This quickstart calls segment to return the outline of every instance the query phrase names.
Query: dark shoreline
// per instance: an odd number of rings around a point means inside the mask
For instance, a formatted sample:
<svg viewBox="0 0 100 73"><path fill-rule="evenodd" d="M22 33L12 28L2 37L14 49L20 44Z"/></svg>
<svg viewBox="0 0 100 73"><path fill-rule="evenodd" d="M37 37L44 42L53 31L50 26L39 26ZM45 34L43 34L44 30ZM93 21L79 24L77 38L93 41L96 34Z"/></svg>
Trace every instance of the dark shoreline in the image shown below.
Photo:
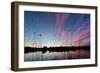
<svg viewBox="0 0 100 73"><path fill-rule="evenodd" d="M44 54L46 51L53 52L62 52L69 51L82 50L90 50L90 46L86 46L76 47L61 47L63 46L57 47L52 47L48 48L44 46L43 48L36 48L28 47L24 47L24 53L34 52L38 51L42 51Z"/></svg>

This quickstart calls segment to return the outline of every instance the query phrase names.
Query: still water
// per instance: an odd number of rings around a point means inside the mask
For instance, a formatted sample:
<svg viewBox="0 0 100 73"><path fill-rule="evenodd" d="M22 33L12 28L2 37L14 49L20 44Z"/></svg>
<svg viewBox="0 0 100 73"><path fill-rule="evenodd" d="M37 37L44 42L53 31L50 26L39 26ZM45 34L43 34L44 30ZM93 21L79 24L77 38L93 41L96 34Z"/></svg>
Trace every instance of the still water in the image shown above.
<svg viewBox="0 0 100 73"><path fill-rule="evenodd" d="M28 62L29 61L43 61L54 60L58 60L71 59L83 59L90 58L90 50L74 50L76 51L72 51L58 52L51 52L47 51L44 53L41 51L34 52L26 53L24 55L24 61Z"/></svg>

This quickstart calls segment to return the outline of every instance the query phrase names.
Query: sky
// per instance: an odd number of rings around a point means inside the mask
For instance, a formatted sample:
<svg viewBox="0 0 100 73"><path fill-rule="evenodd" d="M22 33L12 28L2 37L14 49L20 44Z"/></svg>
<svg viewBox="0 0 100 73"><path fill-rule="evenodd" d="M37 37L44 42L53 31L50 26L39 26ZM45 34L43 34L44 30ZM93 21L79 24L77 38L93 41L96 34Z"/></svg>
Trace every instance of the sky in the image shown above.
<svg viewBox="0 0 100 73"><path fill-rule="evenodd" d="M38 46L42 47L44 46L51 47L68 46L89 46L90 44L90 14L84 14L80 13L82 14L76 13L64 13L50 12L28 11L24 11L24 38L25 46L35 47Z"/></svg>

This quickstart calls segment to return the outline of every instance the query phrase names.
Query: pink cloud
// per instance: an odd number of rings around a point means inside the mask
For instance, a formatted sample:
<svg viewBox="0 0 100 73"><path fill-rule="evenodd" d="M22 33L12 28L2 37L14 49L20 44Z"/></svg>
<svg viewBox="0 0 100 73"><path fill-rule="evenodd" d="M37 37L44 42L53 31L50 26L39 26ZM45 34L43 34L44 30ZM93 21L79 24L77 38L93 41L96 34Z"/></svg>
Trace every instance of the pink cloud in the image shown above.
<svg viewBox="0 0 100 73"><path fill-rule="evenodd" d="M69 16L69 14L63 14L57 13L56 15L55 13L56 18L55 29L55 31L60 32L62 28L63 24L66 18L67 19Z"/></svg>
<svg viewBox="0 0 100 73"><path fill-rule="evenodd" d="M82 32L84 33L80 33L81 40L82 39L84 39L90 37L90 33L88 32L86 33Z"/></svg>
<svg viewBox="0 0 100 73"><path fill-rule="evenodd" d="M81 32L80 34L75 37L75 41L79 41L84 39L90 37L90 33L88 31L87 33Z"/></svg>
<svg viewBox="0 0 100 73"><path fill-rule="evenodd" d="M84 40L90 37L90 32L82 32L74 38L74 43L78 44L77 45L77 46ZM84 43L80 44L83 45L87 45Z"/></svg>

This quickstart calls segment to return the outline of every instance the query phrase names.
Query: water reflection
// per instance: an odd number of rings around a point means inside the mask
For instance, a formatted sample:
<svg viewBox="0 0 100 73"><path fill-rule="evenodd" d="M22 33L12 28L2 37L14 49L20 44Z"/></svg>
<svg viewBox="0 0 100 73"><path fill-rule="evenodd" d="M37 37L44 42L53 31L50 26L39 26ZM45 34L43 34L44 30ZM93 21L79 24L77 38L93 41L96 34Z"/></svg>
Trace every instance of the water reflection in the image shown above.
<svg viewBox="0 0 100 73"><path fill-rule="evenodd" d="M41 61L54 60L58 60L71 59L81 59L90 58L90 50L74 50L76 51L72 51L58 52L53 52L47 51L44 53L41 51L32 52L26 53L24 55L24 61L27 61L25 62L30 61Z"/></svg>

